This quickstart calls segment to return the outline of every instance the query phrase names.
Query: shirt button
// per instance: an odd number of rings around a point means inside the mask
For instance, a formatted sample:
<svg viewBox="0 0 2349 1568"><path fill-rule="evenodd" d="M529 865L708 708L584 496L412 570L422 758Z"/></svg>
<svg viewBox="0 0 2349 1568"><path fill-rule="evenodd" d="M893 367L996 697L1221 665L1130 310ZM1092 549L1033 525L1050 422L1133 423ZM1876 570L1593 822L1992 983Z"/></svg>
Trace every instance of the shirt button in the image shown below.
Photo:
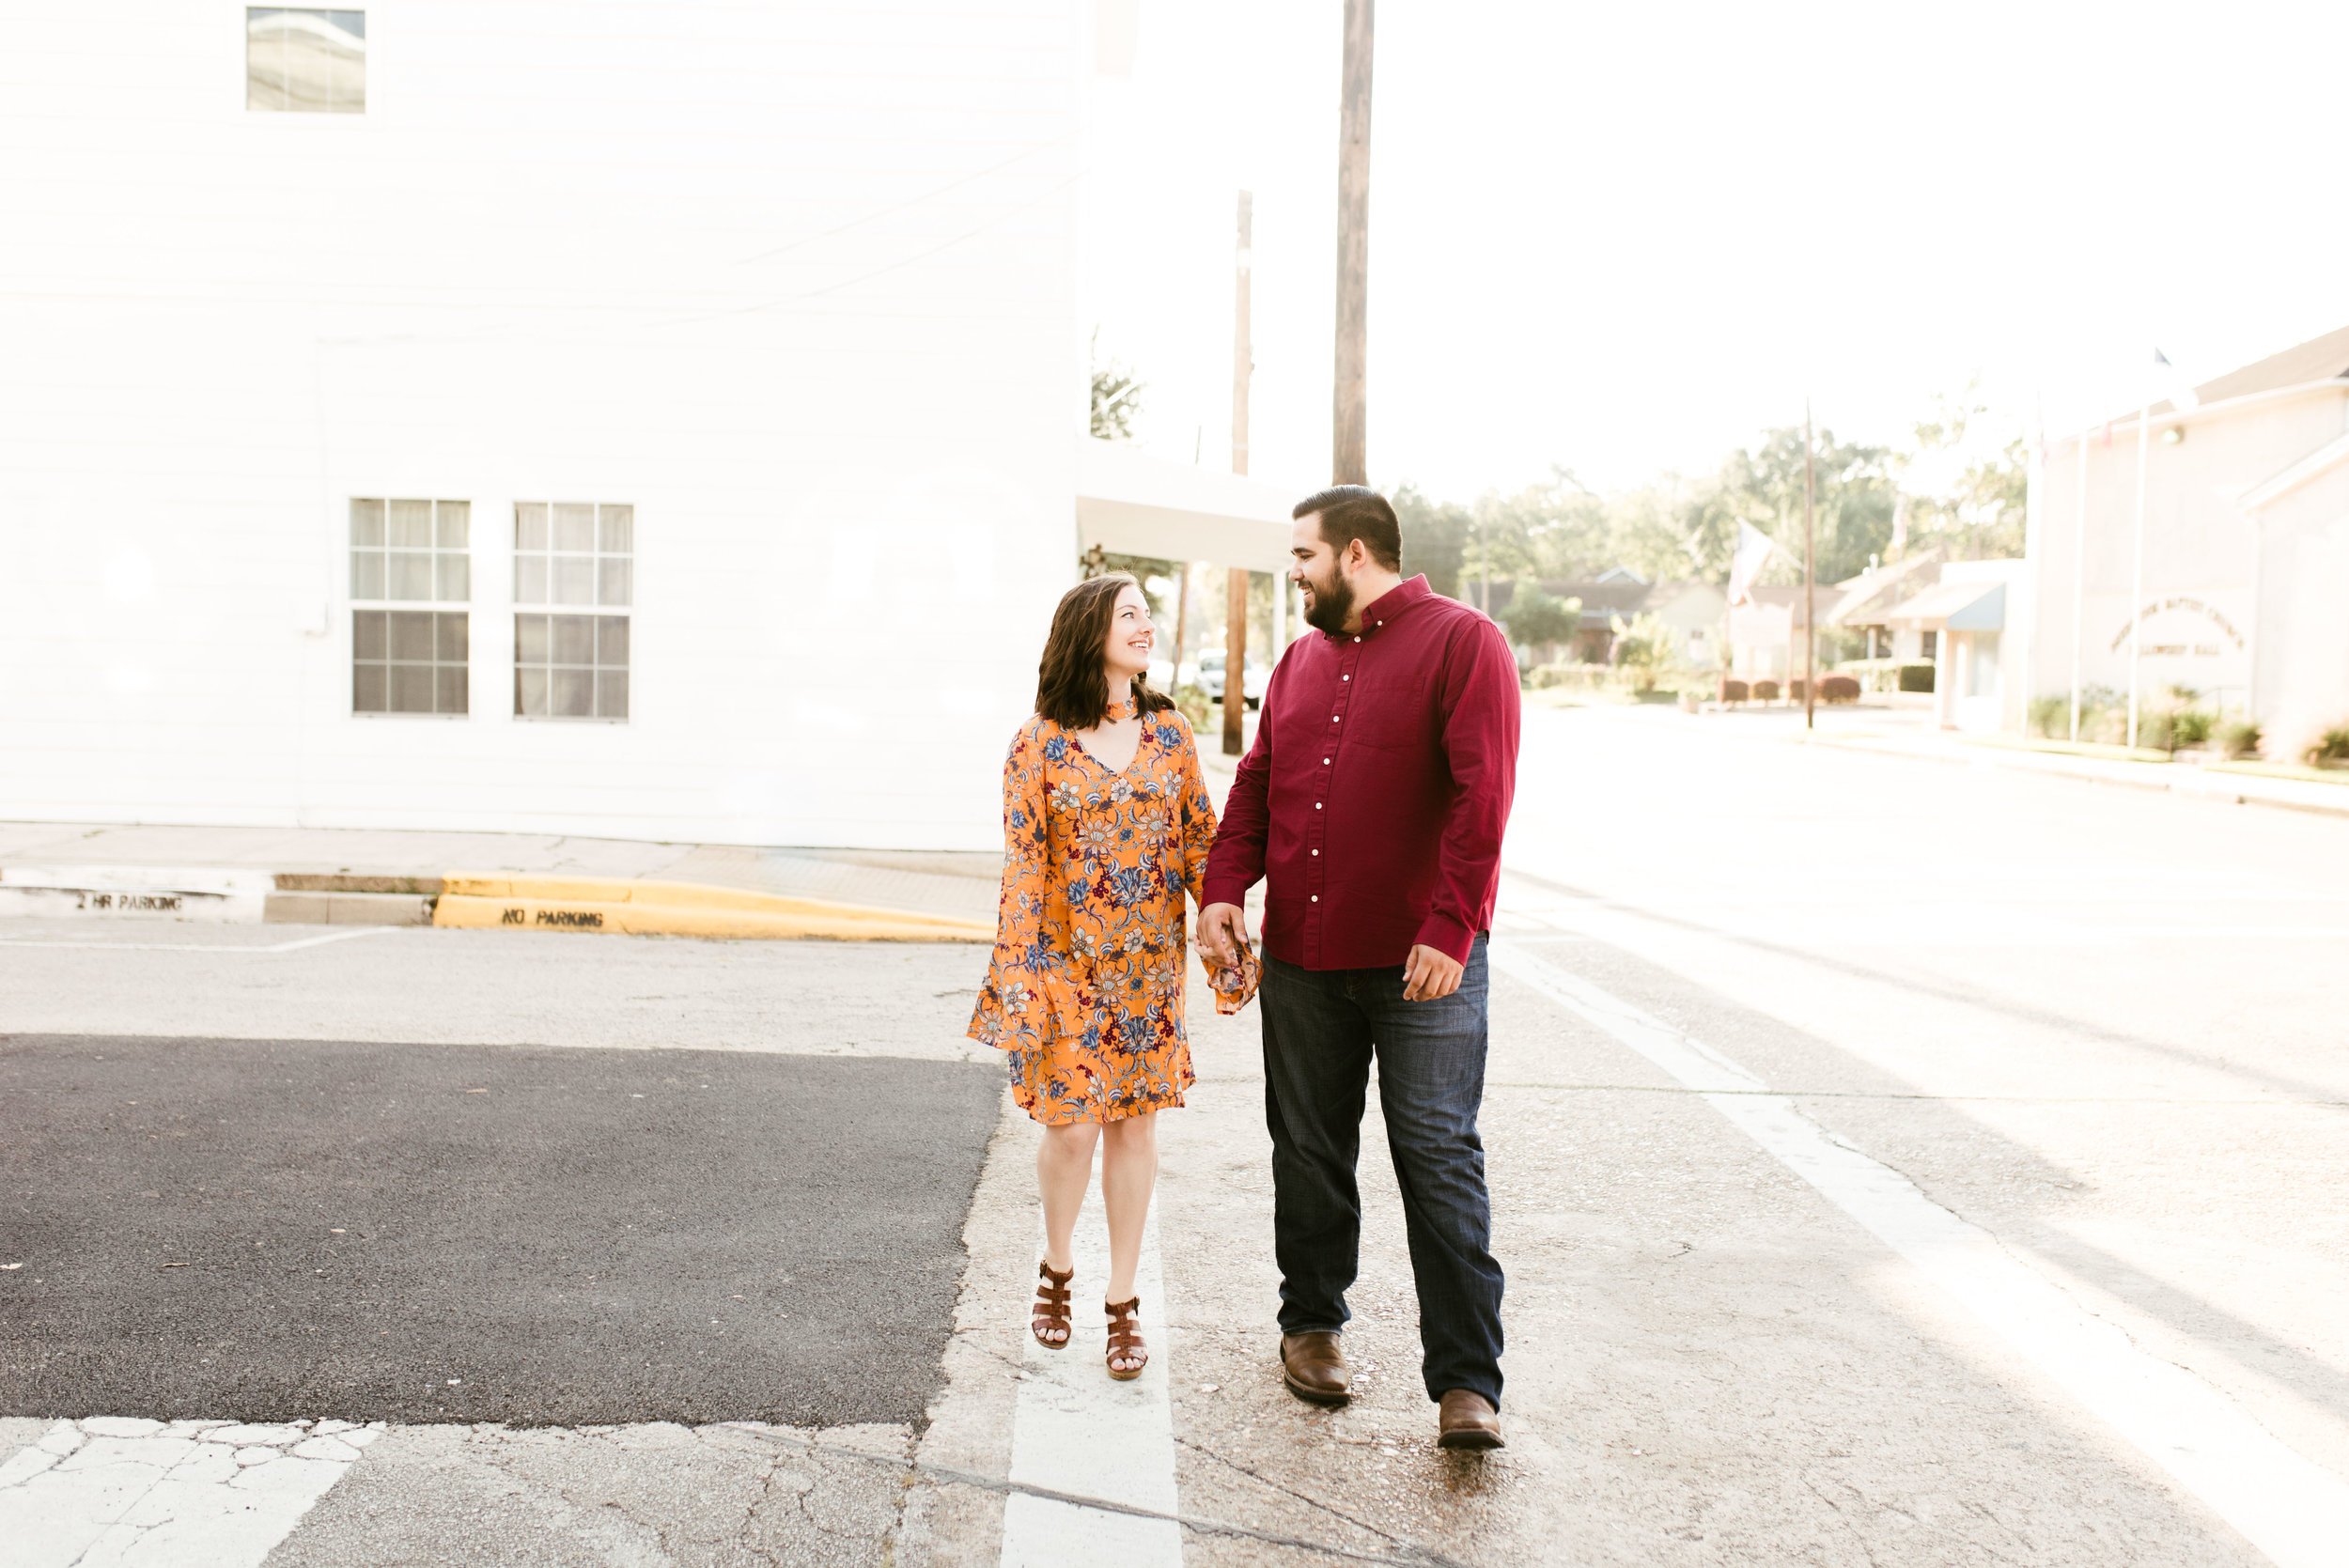
<svg viewBox="0 0 2349 1568"><path fill-rule="evenodd" d="M1310 850L1311 856L1317 857L1319 852L1317 848Z"/></svg>
<svg viewBox="0 0 2349 1568"><path fill-rule="evenodd" d="M1318 895L1310 895L1310 901L1316 903L1318 902Z"/></svg>
<svg viewBox="0 0 2349 1568"><path fill-rule="evenodd" d="M1324 766L1329 766L1331 759L1328 757L1324 757Z"/></svg>
<svg viewBox="0 0 2349 1568"><path fill-rule="evenodd" d="M1323 809L1323 803L1317 801L1315 804L1315 809L1318 810Z"/></svg>
<svg viewBox="0 0 2349 1568"><path fill-rule="evenodd" d="M1358 644L1362 640L1358 634L1351 640Z"/></svg>
<svg viewBox="0 0 2349 1568"><path fill-rule="evenodd" d="M1342 675L1342 681L1350 681L1350 675Z"/></svg>

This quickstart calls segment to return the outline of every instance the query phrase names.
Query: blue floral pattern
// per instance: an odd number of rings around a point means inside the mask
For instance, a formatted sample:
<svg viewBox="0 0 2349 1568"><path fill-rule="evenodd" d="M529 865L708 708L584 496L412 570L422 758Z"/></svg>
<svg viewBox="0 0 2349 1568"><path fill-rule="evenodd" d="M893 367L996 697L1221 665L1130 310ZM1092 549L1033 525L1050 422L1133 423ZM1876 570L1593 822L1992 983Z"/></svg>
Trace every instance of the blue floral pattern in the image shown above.
<svg viewBox="0 0 2349 1568"><path fill-rule="evenodd" d="M1183 1104L1183 1092L1194 1081L1184 1027L1185 894L1197 897L1217 823L1187 721L1170 709L1144 723L1134 758L1123 771L1112 771L1051 720L1037 716L1023 726L1012 743L1004 773L1005 851L996 949L969 1029L971 1036L1008 1052L1017 1102L1039 1122L1107 1121Z"/></svg>

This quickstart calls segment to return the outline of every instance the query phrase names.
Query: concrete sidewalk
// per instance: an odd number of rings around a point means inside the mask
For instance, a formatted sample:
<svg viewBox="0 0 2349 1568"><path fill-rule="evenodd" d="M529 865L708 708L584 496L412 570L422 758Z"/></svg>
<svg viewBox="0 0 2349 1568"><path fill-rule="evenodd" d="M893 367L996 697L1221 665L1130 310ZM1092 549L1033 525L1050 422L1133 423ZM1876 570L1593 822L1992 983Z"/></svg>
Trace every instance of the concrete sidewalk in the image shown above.
<svg viewBox="0 0 2349 1568"><path fill-rule="evenodd" d="M449 875L683 884L946 921L992 923L1000 876L1000 854L702 846L555 835L374 830L89 824L0 823L0 877L18 868L164 868L266 875L269 919L319 923L426 924Z"/></svg>

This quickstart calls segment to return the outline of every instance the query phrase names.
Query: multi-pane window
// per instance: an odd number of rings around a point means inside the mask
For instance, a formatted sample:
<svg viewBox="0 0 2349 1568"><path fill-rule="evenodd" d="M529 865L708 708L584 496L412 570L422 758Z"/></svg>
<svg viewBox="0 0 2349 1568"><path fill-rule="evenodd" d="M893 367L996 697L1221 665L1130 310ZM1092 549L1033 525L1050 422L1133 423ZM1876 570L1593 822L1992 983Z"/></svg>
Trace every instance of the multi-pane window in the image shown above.
<svg viewBox="0 0 2349 1568"><path fill-rule="evenodd" d="M515 598L519 606L548 606L545 612L517 610L515 714L520 717L624 720L629 717L630 608L632 601L633 507L627 505L525 502L515 505Z"/></svg>
<svg viewBox="0 0 2349 1568"><path fill-rule="evenodd" d="M364 11L251 7L246 8L248 110L364 113L365 106L366 28Z"/></svg>
<svg viewBox="0 0 2349 1568"><path fill-rule="evenodd" d="M353 602L353 712L363 713L466 714L469 710L469 624L467 611L433 608L470 600L469 502L363 498L350 502L350 597Z"/></svg>

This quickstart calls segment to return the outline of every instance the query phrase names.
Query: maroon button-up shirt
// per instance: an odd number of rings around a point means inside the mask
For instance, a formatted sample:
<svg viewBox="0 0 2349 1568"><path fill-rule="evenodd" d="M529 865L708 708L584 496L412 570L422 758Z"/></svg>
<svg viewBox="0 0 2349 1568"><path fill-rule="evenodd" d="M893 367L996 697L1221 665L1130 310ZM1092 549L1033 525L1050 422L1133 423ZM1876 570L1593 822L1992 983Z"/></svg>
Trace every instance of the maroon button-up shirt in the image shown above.
<svg viewBox="0 0 2349 1568"><path fill-rule="evenodd" d="M1255 743L1238 767L1205 875L1203 902L1238 904L1256 879L1268 880L1263 937L1265 951L1289 964L1315 970L1400 966L1414 944L1427 944L1465 963L1475 936L1490 927L1504 830L1512 800L1519 728L1519 688L1515 660L1498 626L1478 611L1433 593L1420 575L1362 609L1361 633L1307 634L1285 651L1267 688Z"/></svg>

